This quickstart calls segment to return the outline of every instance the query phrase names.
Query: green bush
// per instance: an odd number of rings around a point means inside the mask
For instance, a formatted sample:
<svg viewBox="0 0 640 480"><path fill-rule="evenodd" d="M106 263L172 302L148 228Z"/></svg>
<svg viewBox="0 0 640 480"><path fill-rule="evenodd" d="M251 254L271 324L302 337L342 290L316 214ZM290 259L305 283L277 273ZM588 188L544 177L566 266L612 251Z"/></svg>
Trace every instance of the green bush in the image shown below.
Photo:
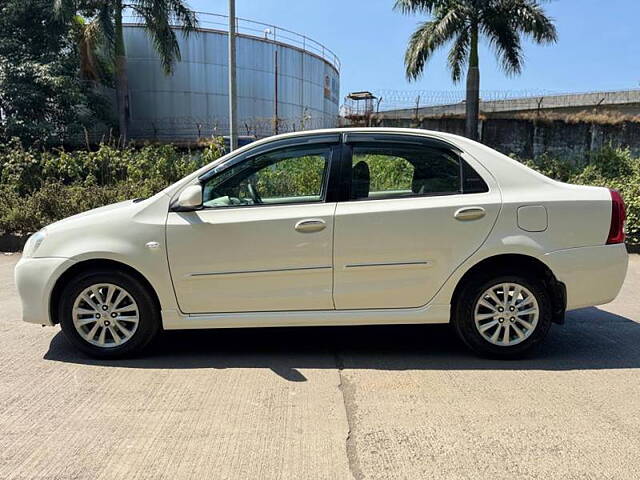
<svg viewBox="0 0 640 480"><path fill-rule="evenodd" d="M109 145L103 145L96 151L72 151L54 150L44 151L24 149L16 141L0 146L0 231L20 234L32 232L52 222L89 209L132 198L150 196L205 164L209 163L222 155L222 143L218 140L197 153L179 150L169 145L119 149ZM614 188L620 192L627 206L627 231L630 243L640 243L640 159L635 157L627 150L607 147L592 154L578 165L547 155L522 162L548 176L564 182ZM319 173L317 162L309 161L296 167L295 183L318 184L315 178ZM380 178L373 178L372 182L383 185L390 181L397 182L408 174L401 165L391 165ZM277 170L267 179L272 183L281 182Z"/></svg>
<svg viewBox="0 0 640 480"><path fill-rule="evenodd" d="M628 149L616 149L609 146L590 154L582 165L573 165L556 158L544 154L534 160L521 160L522 162L548 176L564 182L583 185L601 186L618 190L625 201L627 214L627 241L631 244L640 244L640 158L634 157Z"/></svg>
<svg viewBox="0 0 640 480"><path fill-rule="evenodd" d="M101 145L97 151L41 151L24 149L15 141L0 147L0 232L22 234L35 231L52 222L90 209L128 199L150 196L202 166L222 155L222 142L215 141L200 152L185 152L169 145L119 149L109 145Z"/></svg>
<svg viewBox="0 0 640 480"><path fill-rule="evenodd" d="M528 160L517 159L526 165L538 171L544 175L562 182L570 182L571 179L580 169L573 164L569 162L561 160L546 153L544 153L533 160L527 159Z"/></svg>
<svg viewBox="0 0 640 480"><path fill-rule="evenodd" d="M298 196L305 195L312 196L314 195L319 196L325 167L325 157L318 155L310 155L308 156L282 160L268 168L261 170L257 177L257 189L263 198L268 198L274 196Z"/></svg>

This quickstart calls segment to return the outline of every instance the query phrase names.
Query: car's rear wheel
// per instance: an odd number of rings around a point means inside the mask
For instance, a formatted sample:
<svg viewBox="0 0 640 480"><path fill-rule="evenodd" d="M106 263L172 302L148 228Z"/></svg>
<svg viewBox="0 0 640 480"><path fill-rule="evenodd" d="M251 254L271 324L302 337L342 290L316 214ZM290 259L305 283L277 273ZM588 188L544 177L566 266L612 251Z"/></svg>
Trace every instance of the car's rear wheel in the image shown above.
<svg viewBox="0 0 640 480"><path fill-rule="evenodd" d="M159 314L157 306L149 291L139 280L125 272L117 271L86 272L71 280L62 291L59 314L62 330L74 346L91 356L101 358L118 358L135 355L144 349L151 341L159 330Z"/></svg>
<svg viewBox="0 0 640 480"><path fill-rule="evenodd" d="M465 344L479 354L492 357L513 358L520 356L541 342L548 332L552 321L551 299L542 280L517 275L503 275L492 277L475 277L466 282L457 296L457 303L453 320L456 331Z"/></svg>

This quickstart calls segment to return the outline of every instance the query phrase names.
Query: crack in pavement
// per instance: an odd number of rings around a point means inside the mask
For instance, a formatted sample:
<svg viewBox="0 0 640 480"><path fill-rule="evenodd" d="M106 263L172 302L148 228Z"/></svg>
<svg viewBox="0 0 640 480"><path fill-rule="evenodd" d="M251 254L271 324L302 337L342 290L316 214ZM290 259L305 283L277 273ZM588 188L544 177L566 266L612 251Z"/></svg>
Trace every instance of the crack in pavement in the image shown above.
<svg viewBox="0 0 640 480"><path fill-rule="evenodd" d="M345 442L348 465L352 476L356 480L360 480L364 479L364 475L361 469L354 436L355 417L357 409L354 398L355 386L343 376L344 364L344 360L338 351L334 351L334 355L339 377L339 382L338 387L342 394L344 408L347 422L348 430Z"/></svg>

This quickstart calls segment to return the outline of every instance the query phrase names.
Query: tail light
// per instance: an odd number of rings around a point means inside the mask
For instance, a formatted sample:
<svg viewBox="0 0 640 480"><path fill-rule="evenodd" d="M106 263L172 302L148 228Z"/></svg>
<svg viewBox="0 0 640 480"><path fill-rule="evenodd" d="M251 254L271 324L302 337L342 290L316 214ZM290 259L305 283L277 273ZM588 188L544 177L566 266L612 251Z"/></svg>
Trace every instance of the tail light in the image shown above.
<svg viewBox="0 0 640 480"><path fill-rule="evenodd" d="M606 244L616 244L623 243L625 240L624 224L626 219L626 214L624 201L618 191L610 189L612 204L612 210L610 228Z"/></svg>

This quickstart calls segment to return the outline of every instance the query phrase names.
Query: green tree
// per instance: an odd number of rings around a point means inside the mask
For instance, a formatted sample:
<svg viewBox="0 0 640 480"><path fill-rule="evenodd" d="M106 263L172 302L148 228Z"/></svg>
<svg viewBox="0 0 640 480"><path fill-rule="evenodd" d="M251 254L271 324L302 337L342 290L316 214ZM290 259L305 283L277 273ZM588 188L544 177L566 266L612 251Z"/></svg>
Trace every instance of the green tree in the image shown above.
<svg viewBox="0 0 640 480"><path fill-rule="evenodd" d="M405 56L406 75L409 80L416 80L422 75L426 63L435 51L451 43L448 59L453 81L460 81L464 67L468 66L466 92L466 135L473 139L477 139L479 108L479 88L480 82L478 49L479 39L483 36L494 49L505 72L509 75L521 73L523 60L521 37L528 37L537 43L553 43L557 41L557 32L552 20L536 0L396 0L394 8L404 13L422 13L432 16L431 20L420 24L409 40Z"/></svg>
<svg viewBox="0 0 640 480"><path fill-rule="evenodd" d="M109 56L105 49L104 38L101 33L99 26L94 22L90 22L84 17L79 14L73 17L71 22L75 40L78 49L80 68L80 77L85 80L95 82L106 86L113 87L113 69L109 61Z"/></svg>
<svg viewBox="0 0 640 480"><path fill-rule="evenodd" d="M159 56L166 74L172 73L174 62L180 59L180 50L176 34L172 26L178 26L186 36L197 27L196 13L189 9L185 1L181 0L130 0L126 2L121 0L53 0L56 9L62 17L72 18L78 14L91 17L88 27L84 30L90 35L89 40L97 43L96 34L101 37L112 60L115 82L119 131L124 143L128 137L128 81L123 26L123 15L125 10L144 25ZM87 50L83 65L90 61L91 50Z"/></svg>
<svg viewBox="0 0 640 480"><path fill-rule="evenodd" d="M78 55L72 23L57 19L50 0L0 0L0 144L15 136L26 146L37 143L43 146L62 143L73 144L84 143L85 129L91 130L108 122L108 104L106 99L88 83L80 80Z"/></svg>

